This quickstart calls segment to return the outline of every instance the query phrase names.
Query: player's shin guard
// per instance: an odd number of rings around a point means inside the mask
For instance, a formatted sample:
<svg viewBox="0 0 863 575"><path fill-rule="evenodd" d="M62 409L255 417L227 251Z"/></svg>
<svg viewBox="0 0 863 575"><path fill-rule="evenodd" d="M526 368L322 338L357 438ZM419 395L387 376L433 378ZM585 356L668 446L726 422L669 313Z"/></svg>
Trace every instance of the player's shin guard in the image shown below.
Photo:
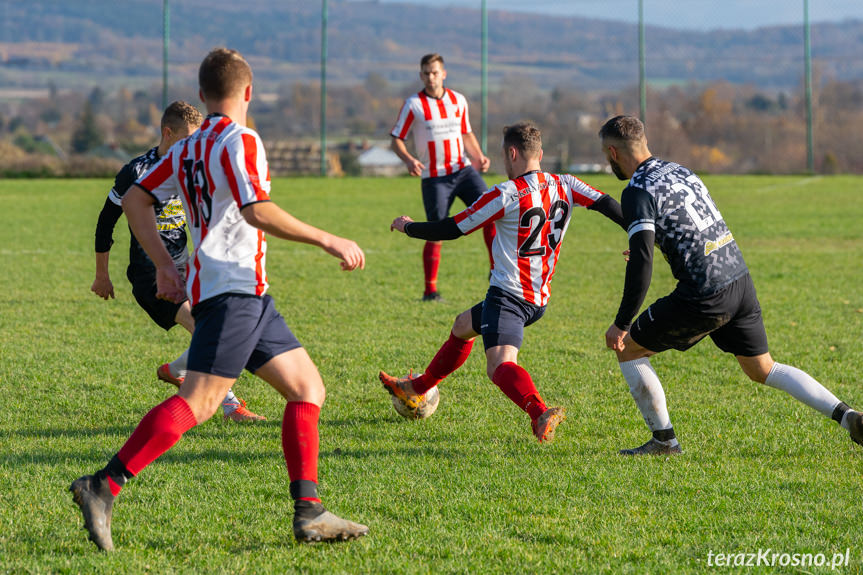
<svg viewBox="0 0 863 575"><path fill-rule="evenodd" d="M633 360L619 363L622 374L629 386L630 392L638 407L649 429L653 432L657 431L668 430L672 428L666 402L664 391L656 373L653 369L648 358Z"/></svg>
<svg viewBox="0 0 863 575"><path fill-rule="evenodd" d="M150 410L143 418L127 441L114 458L125 467L125 471L119 469L119 474L125 476L127 471L130 477L136 475L144 468L173 446L183 434L197 424L194 414L186 401L178 395L174 395ZM118 469L109 464L104 470L113 483L111 489L115 496L123 486L118 481Z"/></svg>
<svg viewBox="0 0 863 575"><path fill-rule="evenodd" d="M428 295L437 292L437 280L439 267L441 256L441 243L427 241L424 246L423 253L423 262L425 281L425 288L424 295Z"/></svg>
<svg viewBox="0 0 863 575"><path fill-rule="evenodd" d="M464 340L451 333L449 338L439 350L423 374L411 382L415 393L421 395L440 383L446 377L462 366L469 356L473 346L474 340Z"/></svg>
<svg viewBox="0 0 863 575"><path fill-rule="evenodd" d="M493 373L492 381L503 391L506 396L523 410L534 420L544 413L547 409L536 388L529 373L522 367L512 362L503 362Z"/></svg>
<svg viewBox="0 0 863 575"><path fill-rule="evenodd" d="M317 491L319 444L318 426L320 411L320 407L314 404L306 402L289 402L285 409L282 427L282 445L290 480L290 492L293 499L320 503Z"/></svg>
<svg viewBox="0 0 863 575"><path fill-rule="evenodd" d="M835 409L842 402L821 384L805 372L795 367L775 362L765 381L766 385L786 392L799 401L820 412L827 417L832 417Z"/></svg>
<svg viewBox="0 0 863 575"><path fill-rule="evenodd" d="M493 240L496 234L496 229L494 224L490 224L485 226L482 230L484 240L487 248L489 259L490 267L493 268L494 264L492 249Z"/></svg>

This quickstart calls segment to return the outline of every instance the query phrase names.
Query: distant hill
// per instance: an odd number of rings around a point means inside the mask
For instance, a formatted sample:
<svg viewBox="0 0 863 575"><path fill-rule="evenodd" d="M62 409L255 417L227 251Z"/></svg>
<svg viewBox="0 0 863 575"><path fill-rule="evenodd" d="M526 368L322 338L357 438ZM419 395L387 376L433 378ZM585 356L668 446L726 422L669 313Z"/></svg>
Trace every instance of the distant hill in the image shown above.
<svg viewBox="0 0 863 575"><path fill-rule="evenodd" d="M0 13L0 85L22 88L44 86L48 80L60 87L106 86L157 81L161 78L161 3L150 0L67 0L63 2L30 0L26 2L3 2ZM419 56L432 50L444 54L453 84L474 92L478 87L480 64L480 15L478 10L334 0L329 3L329 82L344 84L360 83L372 71L394 83L415 82ZM319 79L320 37L320 1L279 0L175 0L171 2L171 75L194 85L196 66L205 52L217 44L237 48L253 61L258 82L269 86ZM637 27L631 24L585 19L493 12L489 16L490 80L496 84L503 79L528 78L540 86L574 85L587 90L617 89L635 84L638 76ZM659 85L720 80L780 90L799 88L803 73L803 27L776 27L753 30L698 32L648 26L646 34L648 79ZM822 79L863 80L863 21L813 25L812 43L816 74Z"/></svg>

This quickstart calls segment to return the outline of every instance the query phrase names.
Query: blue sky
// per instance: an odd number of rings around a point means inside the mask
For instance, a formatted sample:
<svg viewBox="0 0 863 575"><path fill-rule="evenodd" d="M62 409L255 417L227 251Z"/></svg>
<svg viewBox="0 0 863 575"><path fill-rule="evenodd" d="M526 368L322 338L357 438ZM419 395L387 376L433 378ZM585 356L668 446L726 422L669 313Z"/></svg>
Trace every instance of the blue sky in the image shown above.
<svg viewBox="0 0 863 575"><path fill-rule="evenodd" d="M702 30L721 28L743 28L750 29L767 26L798 24L803 20L803 0L644 0L645 20L647 24L675 28ZM638 17L638 0L487 0L488 9L584 17L635 22ZM863 0L809 0L809 11L811 22L838 21L851 18L863 21ZM452 6L480 8L482 0L377 0L386 3L400 2L438 6Z"/></svg>

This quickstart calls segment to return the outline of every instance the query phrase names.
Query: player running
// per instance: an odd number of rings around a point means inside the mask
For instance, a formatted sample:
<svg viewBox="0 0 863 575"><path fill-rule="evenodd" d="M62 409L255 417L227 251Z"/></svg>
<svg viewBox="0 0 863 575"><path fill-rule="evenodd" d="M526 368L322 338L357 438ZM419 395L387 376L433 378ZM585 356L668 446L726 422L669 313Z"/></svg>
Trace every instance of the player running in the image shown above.
<svg viewBox="0 0 863 575"><path fill-rule="evenodd" d="M643 124L636 117L618 116L607 121L599 132L606 157L617 178L630 181L620 197L629 239L629 254L622 300L615 320L606 333L606 345L616 351L622 373L653 437L640 447L620 451L625 455L681 453L669 416L663 389L648 357L671 348L685 351L708 335L721 350L735 355L745 374L752 380L785 391L799 401L833 419L850 432L851 438L863 446L863 415L851 409L804 371L774 361L769 352L761 311L750 274L734 238L700 178L685 167L653 157L648 148ZM632 323L645 298L651 279L655 243L662 251L679 283L672 293L654 302Z"/></svg>
<svg viewBox="0 0 863 575"><path fill-rule="evenodd" d="M96 274L90 290L106 300L115 297L109 270L110 249L113 244L113 230L122 213L122 198L134 182L156 164L176 142L188 136L201 125L202 116L194 106L182 101L175 101L166 108L161 119L161 138L159 144L144 154L135 158L121 169L99 215L95 236ZM141 308L145 310L155 323L167 331L179 323L191 334L194 329L194 320L187 298L178 303L156 298L156 268L133 234L131 233L127 277L132 285L133 295ZM188 259L185 211L178 195L153 205L161 240L171 255L179 273L185 278ZM238 422L262 420L267 418L247 410L245 401L236 397L231 389L221 403L225 419ZM158 379L179 386L185 377L187 360L187 349L174 361L161 365L156 372Z"/></svg>
<svg viewBox="0 0 863 575"><path fill-rule="evenodd" d="M457 196L468 206L474 203L487 189L485 182L472 166L471 161L484 173L489 169L490 161L483 153L471 129L466 98L461 94L444 86L447 75L442 57L438 54L427 54L421 58L420 78L425 88L405 100L391 134L391 148L404 162L412 176L421 176L422 195L427 221L439 221L447 217L454 201ZM441 257L441 241L430 240L425 243L423 251L425 286L423 301L437 301L441 299L437 286L438 271ZM490 265L493 266L492 245L494 226L488 226L483 229L483 235L489 254ZM408 152L405 140L412 129L416 157Z"/></svg>
<svg viewBox="0 0 863 575"><path fill-rule="evenodd" d="M199 69L200 94L209 114L199 130L176 144L160 162L134 185L122 201L132 230L157 267L157 296L179 302L184 296L182 279L158 234L152 205L179 194L187 212L194 246L186 288L196 322L188 356L188 375L175 395L152 409L105 468L75 480L70 488L82 512L88 534L100 549L112 550L111 521L113 502L127 481L173 446L186 431L212 417L222 398L244 368L266 381L287 400L282 426L282 444L290 481L290 494L294 501L293 533L298 541L340 541L367 535L368 527L339 518L323 508L317 492L319 439L317 423L326 392L317 368L277 311L267 291L265 232L285 239L316 245L341 260L342 270L364 268L364 254L357 244L302 223L270 201L270 178L264 149L258 134L247 126L247 113L252 94L252 71L245 59L235 51L219 47L206 56Z"/></svg>
<svg viewBox="0 0 863 575"><path fill-rule="evenodd" d="M452 240L492 223L498 228L493 245L493 267L486 299L456 317L450 336L422 375L397 378L380 371L379 376L386 390L414 409L423 399L424 394L461 366L469 356L475 338L481 333L486 353L488 377L520 408L530 416L533 433L540 442L552 441L558 423L566 419L563 407L547 407L527 371L516 363L524 328L538 321L544 314L550 293L550 284L573 209L580 206L597 211L622 226L621 206L613 199L572 176L541 172L542 146L540 129L529 123L522 123L504 128L503 151L507 175L511 179L489 190L476 202L455 216L437 222L415 223L407 215L395 219L390 227L411 237L428 240Z"/></svg>

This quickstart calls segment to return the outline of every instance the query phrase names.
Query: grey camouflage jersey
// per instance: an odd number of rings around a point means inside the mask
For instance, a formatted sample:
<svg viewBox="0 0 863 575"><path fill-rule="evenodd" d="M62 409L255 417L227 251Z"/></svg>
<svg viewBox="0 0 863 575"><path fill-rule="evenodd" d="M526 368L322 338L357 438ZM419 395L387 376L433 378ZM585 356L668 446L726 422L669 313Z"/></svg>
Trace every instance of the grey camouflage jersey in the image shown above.
<svg viewBox="0 0 863 575"><path fill-rule="evenodd" d="M677 293L685 298L700 299L714 294L748 272L744 259L730 231L700 178L688 169L676 163L650 158L639 166L623 193L621 202L629 236L643 230L654 230L656 244L670 264L672 273L678 281Z"/></svg>

